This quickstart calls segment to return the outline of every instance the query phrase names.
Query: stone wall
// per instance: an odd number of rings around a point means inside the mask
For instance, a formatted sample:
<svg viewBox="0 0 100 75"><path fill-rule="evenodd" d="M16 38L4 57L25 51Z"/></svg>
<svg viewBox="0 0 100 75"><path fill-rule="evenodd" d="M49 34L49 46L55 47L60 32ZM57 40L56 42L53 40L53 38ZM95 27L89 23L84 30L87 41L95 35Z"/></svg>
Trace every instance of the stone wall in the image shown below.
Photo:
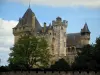
<svg viewBox="0 0 100 75"><path fill-rule="evenodd" d="M1 72L0 75L100 75L100 72L92 72L94 71L88 72L77 72L79 71L74 72L70 71L67 72L61 71L62 72L58 71L19 71L15 72Z"/></svg>

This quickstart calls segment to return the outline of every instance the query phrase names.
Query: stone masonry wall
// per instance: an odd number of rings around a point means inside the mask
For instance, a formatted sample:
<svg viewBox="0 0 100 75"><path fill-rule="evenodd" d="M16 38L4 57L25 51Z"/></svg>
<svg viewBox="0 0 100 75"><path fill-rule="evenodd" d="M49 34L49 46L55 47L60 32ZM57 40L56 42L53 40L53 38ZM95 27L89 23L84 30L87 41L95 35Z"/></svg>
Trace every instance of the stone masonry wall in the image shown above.
<svg viewBox="0 0 100 75"><path fill-rule="evenodd" d="M33 71L27 72L29 71L25 71L19 72L21 71L17 72L1 72L0 75L100 75L100 72L91 72L93 71L89 72L77 72L79 71L75 72L69 71L68 72L60 71L62 72L56 71L52 72L54 71Z"/></svg>

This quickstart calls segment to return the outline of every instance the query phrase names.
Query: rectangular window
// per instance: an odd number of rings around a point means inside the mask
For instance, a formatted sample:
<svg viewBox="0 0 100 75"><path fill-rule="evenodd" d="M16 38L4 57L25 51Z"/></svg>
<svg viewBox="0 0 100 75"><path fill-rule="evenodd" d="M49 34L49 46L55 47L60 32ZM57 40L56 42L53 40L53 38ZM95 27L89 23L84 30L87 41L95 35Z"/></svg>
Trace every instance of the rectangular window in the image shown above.
<svg viewBox="0 0 100 75"><path fill-rule="evenodd" d="M64 36L66 36L66 32L64 32Z"/></svg>

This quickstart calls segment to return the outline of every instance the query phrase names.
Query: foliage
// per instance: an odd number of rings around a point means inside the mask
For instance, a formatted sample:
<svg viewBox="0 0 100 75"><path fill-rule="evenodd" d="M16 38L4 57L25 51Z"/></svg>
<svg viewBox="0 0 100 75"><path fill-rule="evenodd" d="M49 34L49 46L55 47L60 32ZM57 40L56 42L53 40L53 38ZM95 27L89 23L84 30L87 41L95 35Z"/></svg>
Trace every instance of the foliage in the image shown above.
<svg viewBox="0 0 100 75"><path fill-rule="evenodd" d="M73 67L76 69L80 69L85 70L91 67L90 63L91 63L93 59L92 58L92 46L91 45L87 45L83 47L81 53L78 53L78 57L76 57L74 64L73 62Z"/></svg>
<svg viewBox="0 0 100 75"><path fill-rule="evenodd" d="M21 67L26 68L30 68L43 67L47 67L49 64L50 57L51 55L49 53L47 41L46 42L45 38L41 37L42 38L37 38L34 36L32 37L28 36L24 36L22 37L21 37L11 50L13 52L10 53L10 57L8 61L9 61L10 64L8 65L11 67L16 67L16 66L20 68L23 68Z"/></svg>
<svg viewBox="0 0 100 75"><path fill-rule="evenodd" d="M81 49L81 53L78 53L78 56L77 56L75 61L72 66L73 69L78 70L99 70L100 68L100 38L99 36L96 40L96 44L91 45L87 45L85 46Z"/></svg>
<svg viewBox="0 0 100 75"><path fill-rule="evenodd" d="M6 72L11 70L7 67L9 66L0 66L0 72Z"/></svg>
<svg viewBox="0 0 100 75"><path fill-rule="evenodd" d="M100 71L100 38L99 36L96 40L96 43L94 48L93 57L96 61L96 69L99 69Z"/></svg>
<svg viewBox="0 0 100 75"><path fill-rule="evenodd" d="M63 59L59 59L56 63L55 61L55 64L51 65L52 70L53 69L60 70L69 70L70 68L70 67L66 61L62 58Z"/></svg>
<svg viewBox="0 0 100 75"><path fill-rule="evenodd" d="M37 38L33 36L34 37L25 36L23 37L21 37L17 43L16 43L12 49L12 53L10 53L9 64L10 62L9 66L12 68L15 68L15 66L17 70L19 68L22 69L33 68L37 67L42 68L46 68L48 67L51 55L49 54L48 45L45 39L43 38ZM56 62L54 63L56 64L51 65L51 69L60 70L70 70L68 69L75 70L100 70L100 38L99 36L96 40L95 44L89 45L85 45L81 50L81 52L79 52L77 58L76 56L75 62L71 65L73 66L69 66L67 62L63 59L61 59Z"/></svg>

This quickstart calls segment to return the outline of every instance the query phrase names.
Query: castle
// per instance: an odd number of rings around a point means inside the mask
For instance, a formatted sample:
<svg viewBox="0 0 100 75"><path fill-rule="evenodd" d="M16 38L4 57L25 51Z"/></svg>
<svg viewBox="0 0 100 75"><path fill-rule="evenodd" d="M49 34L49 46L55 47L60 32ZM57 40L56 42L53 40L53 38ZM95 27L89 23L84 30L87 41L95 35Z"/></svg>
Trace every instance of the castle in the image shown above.
<svg viewBox="0 0 100 75"><path fill-rule="evenodd" d="M65 59L69 60L69 63L73 62L75 57L76 55L77 57L77 51L81 49L82 47L83 46L89 44L90 36L90 32L88 28L87 24L86 22L84 26L79 33L71 33L69 34L65 31L67 31L68 21L64 20L61 19L63 18L57 17L56 20L53 20L52 23L51 23L47 26L45 22L44 21L44 26L42 27L36 17L34 13L34 11L33 13L30 7L29 7L25 13L22 18L19 18L19 22L16 27L13 28L14 39L15 43L17 42L21 35L27 34L30 35L34 35L38 37L45 37L48 42L49 46L50 53L54 56L55 59L65 58Z"/></svg>

